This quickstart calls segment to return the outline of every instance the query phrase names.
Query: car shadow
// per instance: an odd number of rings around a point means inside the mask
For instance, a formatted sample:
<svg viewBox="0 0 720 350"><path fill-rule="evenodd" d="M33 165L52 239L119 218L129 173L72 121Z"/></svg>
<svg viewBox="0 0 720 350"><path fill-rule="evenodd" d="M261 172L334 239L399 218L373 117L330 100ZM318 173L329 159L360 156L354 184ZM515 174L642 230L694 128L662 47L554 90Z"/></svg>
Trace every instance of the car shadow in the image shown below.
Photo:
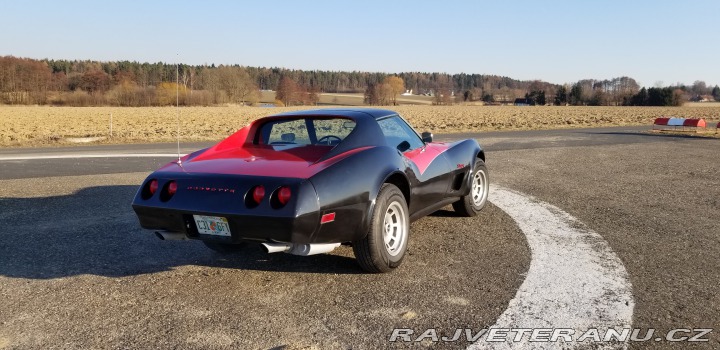
<svg viewBox="0 0 720 350"><path fill-rule="evenodd" d="M428 216L445 218L452 217L462 217L454 211L450 210L441 209L437 211Z"/></svg>
<svg viewBox="0 0 720 350"><path fill-rule="evenodd" d="M657 138L678 139L717 139L717 137L712 136L715 134L690 134L668 133L662 133L658 131L655 132L650 131L646 132L594 132L588 134L599 135L609 135L616 136L614 135L632 136L653 137Z"/></svg>
<svg viewBox="0 0 720 350"><path fill-rule="evenodd" d="M136 191L137 186L101 186L86 188L68 195L31 198L0 198L0 275L19 278L47 279L87 274L114 277L144 274L170 270L178 266L193 265L249 270L314 273L357 274L362 272L347 247L340 247L331 254L326 254L302 257L279 253L267 254L256 244L251 244L241 252L225 255L210 250L198 241L164 241L157 239L151 231L141 229L130 205Z"/></svg>

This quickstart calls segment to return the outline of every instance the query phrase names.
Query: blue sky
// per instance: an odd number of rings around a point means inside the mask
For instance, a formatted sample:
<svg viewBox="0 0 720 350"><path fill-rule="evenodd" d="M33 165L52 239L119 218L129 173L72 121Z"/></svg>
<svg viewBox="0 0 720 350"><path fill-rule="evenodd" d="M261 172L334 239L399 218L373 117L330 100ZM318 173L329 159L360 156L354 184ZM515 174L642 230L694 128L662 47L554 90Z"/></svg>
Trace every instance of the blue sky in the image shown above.
<svg viewBox="0 0 720 350"><path fill-rule="evenodd" d="M583 78L606 79L625 75L635 78L643 86L665 85L703 80L710 85L720 84L720 47L717 43L720 1L607 0L541 1L312 1L102 1L26 1L4 1L0 5L0 55L39 58L181 62L191 64L211 63L326 70L353 70L391 72L409 71L494 74L525 80L539 79L555 83L572 82Z"/></svg>

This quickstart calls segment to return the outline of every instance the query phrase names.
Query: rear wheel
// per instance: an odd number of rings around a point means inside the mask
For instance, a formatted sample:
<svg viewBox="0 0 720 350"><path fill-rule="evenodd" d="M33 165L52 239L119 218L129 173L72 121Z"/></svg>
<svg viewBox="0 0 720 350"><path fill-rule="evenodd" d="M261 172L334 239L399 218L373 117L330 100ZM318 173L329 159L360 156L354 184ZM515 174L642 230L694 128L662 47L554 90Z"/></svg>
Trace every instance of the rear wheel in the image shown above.
<svg viewBox="0 0 720 350"><path fill-rule="evenodd" d="M229 254L241 251L246 245L244 242L236 244L225 243L221 243L209 241L203 241L204 244L210 249L216 252L223 254Z"/></svg>
<svg viewBox="0 0 720 350"><path fill-rule="evenodd" d="M392 184L384 184L379 192L373 212L368 234L364 239L353 242L353 249L357 260L363 270L374 273L389 272L398 267L404 258L407 248L409 233L409 214L405 198L400 190Z"/></svg>
<svg viewBox="0 0 720 350"><path fill-rule="evenodd" d="M480 159L477 159L471 175L471 186L469 193L453 204L454 210L460 215L469 217L476 216L479 211L484 207L487 201L489 189L489 178L487 169L484 162Z"/></svg>

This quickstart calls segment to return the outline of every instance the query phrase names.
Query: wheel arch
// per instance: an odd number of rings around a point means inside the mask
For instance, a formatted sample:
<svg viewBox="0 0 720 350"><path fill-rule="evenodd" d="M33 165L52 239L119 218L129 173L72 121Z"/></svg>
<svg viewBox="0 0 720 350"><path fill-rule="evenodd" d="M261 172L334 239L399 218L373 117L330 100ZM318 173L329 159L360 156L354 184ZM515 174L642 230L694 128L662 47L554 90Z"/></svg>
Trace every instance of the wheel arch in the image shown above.
<svg viewBox="0 0 720 350"><path fill-rule="evenodd" d="M411 199L410 192L410 185L408 180L405 174L399 171L397 171L388 175L385 179L381 185L386 183L394 185L399 188L405 198L406 202L409 208ZM377 193L374 195L376 200L379 192L379 188Z"/></svg>
<svg viewBox="0 0 720 350"><path fill-rule="evenodd" d="M405 174L397 169L388 173L378 181L371 195L371 200L370 205L368 205L362 229L363 237L366 234L372 219L372 214L377 203L377 199L381 189L384 184L392 184L400 189L406 201L408 208L411 199L410 192L410 183Z"/></svg>

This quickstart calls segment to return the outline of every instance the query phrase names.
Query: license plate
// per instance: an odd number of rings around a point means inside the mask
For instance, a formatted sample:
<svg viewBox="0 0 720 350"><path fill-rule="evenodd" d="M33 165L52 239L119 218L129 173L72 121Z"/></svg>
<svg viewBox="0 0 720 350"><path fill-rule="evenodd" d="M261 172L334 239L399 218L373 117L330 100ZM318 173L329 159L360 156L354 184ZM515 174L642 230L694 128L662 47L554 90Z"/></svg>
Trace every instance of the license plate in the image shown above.
<svg viewBox="0 0 720 350"><path fill-rule="evenodd" d="M232 235L231 234L227 218L222 217L208 216L197 215L193 215L196 225L199 234L204 234L229 237Z"/></svg>

